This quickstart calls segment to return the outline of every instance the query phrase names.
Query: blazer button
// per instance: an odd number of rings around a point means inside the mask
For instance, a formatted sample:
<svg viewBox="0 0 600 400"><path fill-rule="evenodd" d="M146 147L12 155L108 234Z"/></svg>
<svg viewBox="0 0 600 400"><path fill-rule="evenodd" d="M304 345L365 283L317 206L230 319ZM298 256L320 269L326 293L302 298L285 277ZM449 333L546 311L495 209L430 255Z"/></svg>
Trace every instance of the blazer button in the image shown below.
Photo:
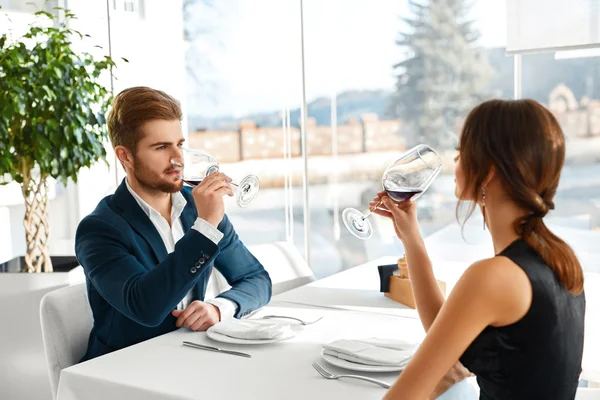
<svg viewBox="0 0 600 400"><path fill-rule="evenodd" d="M201 265L204 265L206 261L205 259L201 259L197 262Z"/></svg>
<svg viewBox="0 0 600 400"><path fill-rule="evenodd" d="M198 271L197 270L196 267L192 267L190 270L191 273L194 274Z"/></svg>
<svg viewBox="0 0 600 400"><path fill-rule="evenodd" d="M198 262L196 262L195 265L196 268L200 268L201 266L202 265Z"/></svg>

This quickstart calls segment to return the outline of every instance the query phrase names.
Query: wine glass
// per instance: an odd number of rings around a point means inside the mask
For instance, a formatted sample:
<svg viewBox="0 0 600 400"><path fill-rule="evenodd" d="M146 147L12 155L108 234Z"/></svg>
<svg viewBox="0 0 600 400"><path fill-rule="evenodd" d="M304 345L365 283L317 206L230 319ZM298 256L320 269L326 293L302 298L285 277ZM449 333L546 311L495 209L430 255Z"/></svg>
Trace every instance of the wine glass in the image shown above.
<svg viewBox="0 0 600 400"><path fill-rule="evenodd" d="M216 159L208 153L198 150L194 150L182 148L183 162L171 158L171 164L174 169L180 171L183 182L191 186L196 186L205 178L211 174L219 171L219 165ZM236 202L239 207L245 207L254 200L259 191L260 184L257 176L253 175L247 175L238 184L231 182L228 183L235 188L235 198Z"/></svg>
<svg viewBox="0 0 600 400"><path fill-rule="evenodd" d="M419 198L427 189L441 171L442 161L438 154L430 146L419 144L405 153L386 168L382 178L382 185L388 196L393 200L399 203ZM368 239L372 236L373 230L371 223L366 219L373 213L369 210L363 213L353 208L346 208L342 213L342 219L347 229L355 236L360 239ZM382 205L381 200L376 206L376 208Z"/></svg>

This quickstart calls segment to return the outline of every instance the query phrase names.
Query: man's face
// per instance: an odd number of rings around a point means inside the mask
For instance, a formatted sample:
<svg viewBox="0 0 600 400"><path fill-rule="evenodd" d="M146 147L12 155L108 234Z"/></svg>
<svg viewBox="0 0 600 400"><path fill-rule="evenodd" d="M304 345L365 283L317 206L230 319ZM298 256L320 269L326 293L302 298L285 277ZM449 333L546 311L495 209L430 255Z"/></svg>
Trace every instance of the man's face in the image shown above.
<svg viewBox="0 0 600 400"><path fill-rule="evenodd" d="M185 140L181 132L181 124L179 120L153 120L146 123L140 127L141 140L138 142L137 149L134 159L133 171L137 180L146 190L173 193L181 190L183 186L179 171L174 170L171 164L172 159L182 162L181 148Z"/></svg>

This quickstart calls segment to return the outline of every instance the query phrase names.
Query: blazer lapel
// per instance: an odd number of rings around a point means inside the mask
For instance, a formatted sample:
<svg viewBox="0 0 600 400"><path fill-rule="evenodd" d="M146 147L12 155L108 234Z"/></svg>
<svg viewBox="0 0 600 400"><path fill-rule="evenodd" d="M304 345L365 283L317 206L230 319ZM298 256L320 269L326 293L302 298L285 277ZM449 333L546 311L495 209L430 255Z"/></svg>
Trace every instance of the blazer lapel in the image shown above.
<svg viewBox="0 0 600 400"><path fill-rule="evenodd" d="M180 218L184 232L185 233L191 229L197 218L197 212L193 198L189 192L185 188L181 192L185 199L187 203L182 212Z"/></svg>
<svg viewBox="0 0 600 400"><path fill-rule="evenodd" d="M180 218L184 232L188 232L193 226L198 216L197 211L193 197L187 187L185 187L181 192L187 203L182 212ZM204 273L204 277L198 280L193 289L193 296L194 300L204 300L204 296L211 268Z"/></svg>
<svg viewBox="0 0 600 400"><path fill-rule="evenodd" d="M120 210L121 214L135 231L147 241L159 263L166 258L168 254L162 238L149 218L140 207L127 188L125 182L125 177L113 196L114 206Z"/></svg>

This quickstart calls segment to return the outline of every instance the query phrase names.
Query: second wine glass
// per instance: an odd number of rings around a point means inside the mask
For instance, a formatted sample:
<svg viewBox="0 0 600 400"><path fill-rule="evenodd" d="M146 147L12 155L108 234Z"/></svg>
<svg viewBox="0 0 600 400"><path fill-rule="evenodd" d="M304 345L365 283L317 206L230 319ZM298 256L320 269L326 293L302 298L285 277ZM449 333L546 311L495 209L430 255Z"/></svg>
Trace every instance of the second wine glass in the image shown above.
<svg viewBox="0 0 600 400"><path fill-rule="evenodd" d="M180 172L182 181L191 186L196 186L205 178L211 174L219 171L219 165L217 160L211 155L203 151L184 148L182 150L183 160L171 159L172 167ZM228 183L235 188L235 198L236 202L239 207L245 207L256 198L260 188L260 184L257 176L253 175L247 175L237 184L232 182Z"/></svg>
<svg viewBox="0 0 600 400"><path fill-rule="evenodd" d="M429 146L421 144L409 150L387 167L382 178L382 185L388 196L393 200L399 203L419 198L427 189L441 171L442 161L438 154ZM346 208L342 213L342 219L347 229L355 236L360 239L368 239L372 236L373 230L372 225L367 219L372 213L371 209L363 212L353 208ZM381 201L376 207L381 206Z"/></svg>

